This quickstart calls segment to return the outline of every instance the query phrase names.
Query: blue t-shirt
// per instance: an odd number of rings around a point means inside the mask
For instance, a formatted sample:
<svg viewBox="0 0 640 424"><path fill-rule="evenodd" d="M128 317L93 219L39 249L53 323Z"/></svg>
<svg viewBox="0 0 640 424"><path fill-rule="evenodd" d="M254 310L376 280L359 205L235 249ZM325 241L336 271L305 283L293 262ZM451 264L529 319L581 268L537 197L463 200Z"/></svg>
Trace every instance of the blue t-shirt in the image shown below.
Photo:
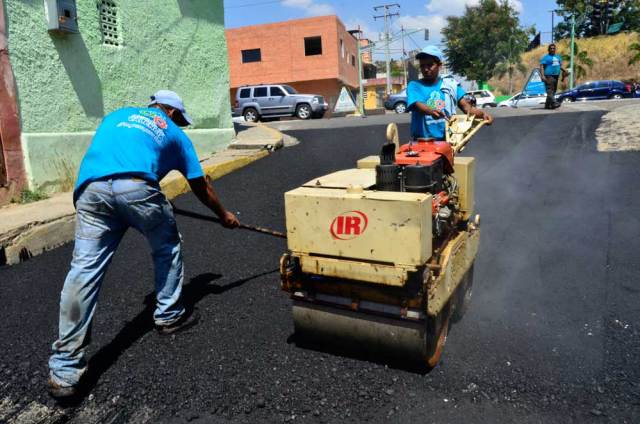
<svg viewBox="0 0 640 424"><path fill-rule="evenodd" d="M558 55L551 55L547 54L540 59L540 64L544 66L544 75L556 76L560 75L562 58Z"/></svg>
<svg viewBox="0 0 640 424"><path fill-rule="evenodd" d="M440 111L445 110L447 117L455 114L455 105L452 105L451 110L446 108L445 94L442 90L443 81L440 77L435 84L430 85L421 80L411 81L407 87L407 99L408 107L412 114L411 119L411 135L415 138L433 138L441 140L445 138L445 119L435 119L429 115L426 115L415 107L416 101L425 104L429 107ZM467 93L456 83L456 88L455 99L456 103Z"/></svg>
<svg viewBox="0 0 640 424"><path fill-rule="evenodd" d="M133 176L150 181L159 181L171 170L178 170L188 179L200 177L204 175L193 145L187 135L159 108L138 108L130 107L116 110L105 117L97 130L81 164L74 192L75 200L83 187L92 181L111 176Z"/></svg>

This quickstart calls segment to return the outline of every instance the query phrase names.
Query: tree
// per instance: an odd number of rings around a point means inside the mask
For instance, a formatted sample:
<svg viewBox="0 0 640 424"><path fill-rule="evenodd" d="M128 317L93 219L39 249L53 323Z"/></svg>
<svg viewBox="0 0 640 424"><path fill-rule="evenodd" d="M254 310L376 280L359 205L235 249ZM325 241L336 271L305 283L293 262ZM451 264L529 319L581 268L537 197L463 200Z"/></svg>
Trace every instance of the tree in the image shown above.
<svg viewBox="0 0 640 424"><path fill-rule="evenodd" d="M402 65L402 61L397 60L393 59L390 59L390 64L391 76L394 77L403 76L404 74ZM380 73L386 73L386 62L383 60L375 60L374 63Z"/></svg>
<svg viewBox="0 0 640 424"><path fill-rule="evenodd" d="M628 63L630 65L640 62L640 42L638 42L630 45L629 50L631 52L632 56Z"/></svg>
<svg viewBox="0 0 640 424"><path fill-rule="evenodd" d="M587 52L583 50L581 51L577 42L574 45L574 71L576 80L586 77L587 71L584 66L591 68L593 65L593 60L589 57ZM568 64L570 61L570 54L563 54L562 56L564 61Z"/></svg>
<svg viewBox="0 0 640 424"><path fill-rule="evenodd" d="M514 58L524 52L528 43L528 35L533 29L522 29L519 25L519 19L517 11L511 7L506 0L480 0L479 5L471 7L467 6L464 15L460 17L447 17L447 25L442 31L444 41L446 45L445 51L448 66L454 73L462 75L472 80L487 81L494 73L499 62L505 62L514 63Z"/></svg>
<svg viewBox="0 0 640 424"><path fill-rule="evenodd" d="M555 39L567 38L570 37L571 25L571 16L574 12L577 18L575 31L577 37L586 37L599 35L606 31L606 27L600 24L607 22L610 24L623 22L622 30L636 31L640 30L640 2L637 0L609 0L600 4L610 9L611 19L606 20L604 8L598 11L594 8L595 3L594 0L556 0L559 8L557 14L564 19L554 29L554 35Z"/></svg>
<svg viewBox="0 0 640 424"><path fill-rule="evenodd" d="M521 74L525 74L527 70L526 66L522 62L522 58L519 54L518 56L510 58L504 58L504 60L496 64L494 73L498 78L502 78L506 75L508 75L509 81L509 94L513 93L513 86L512 82L514 73L517 71L521 73Z"/></svg>

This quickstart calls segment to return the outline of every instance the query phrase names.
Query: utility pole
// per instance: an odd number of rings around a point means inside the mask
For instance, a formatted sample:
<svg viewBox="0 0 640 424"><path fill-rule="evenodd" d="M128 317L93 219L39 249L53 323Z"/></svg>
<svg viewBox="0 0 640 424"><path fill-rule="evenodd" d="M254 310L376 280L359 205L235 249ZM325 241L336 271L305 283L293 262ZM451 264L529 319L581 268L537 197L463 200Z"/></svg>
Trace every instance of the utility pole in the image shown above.
<svg viewBox="0 0 640 424"><path fill-rule="evenodd" d="M362 31L360 31L360 27L358 27L357 49L358 51L358 73L359 91L359 95L358 104L360 116L364 118L365 116L364 100L363 79L363 68L362 53L363 53L361 44L362 36Z"/></svg>
<svg viewBox="0 0 640 424"><path fill-rule="evenodd" d="M407 71L406 54L404 40L404 28L405 27L401 26L401 30L402 48L402 57L403 71L404 83L404 87L405 89L408 83L407 80Z"/></svg>
<svg viewBox="0 0 640 424"><path fill-rule="evenodd" d="M386 70L386 91L387 95L391 94L391 90L390 47L390 21L393 16L400 16L399 13L392 13L391 9L395 8L399 9L400 5L396 3L391 4L387 4L376 6L373 8L376 12L381 9L384 9L384 15L374 16L374 20L380 19L384 19L384 28L385 48Z"/></svg>
<svg viewBox="0 0 640 424"><path fill-rule="evenodd" d="M575 78L574 61L575 31L575 9L572 14L571 21L571 31L570 54L570 89L574 89Z"/></svg>
<svg viewBox="0 0 640 424"><path fill-rule="evenodd" d="M548 11L551 13L551 43L554 43L554 18L555 10L556 9Z"/></svg>

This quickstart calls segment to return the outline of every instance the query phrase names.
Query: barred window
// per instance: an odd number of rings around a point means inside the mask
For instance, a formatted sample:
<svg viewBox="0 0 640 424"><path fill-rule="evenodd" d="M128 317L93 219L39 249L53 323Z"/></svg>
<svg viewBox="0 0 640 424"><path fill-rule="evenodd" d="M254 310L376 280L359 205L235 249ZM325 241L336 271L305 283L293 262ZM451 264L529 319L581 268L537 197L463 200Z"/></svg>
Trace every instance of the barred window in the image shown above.
<svg viewBox="0 0 640 424"><path fill-rule="evenodd" d="M120 30L119 31L118 13L117 6L114 0L99 0L97 7L99 11L100 27L103 43L104 45L117 46L121 46L123 43Z"/></svg>

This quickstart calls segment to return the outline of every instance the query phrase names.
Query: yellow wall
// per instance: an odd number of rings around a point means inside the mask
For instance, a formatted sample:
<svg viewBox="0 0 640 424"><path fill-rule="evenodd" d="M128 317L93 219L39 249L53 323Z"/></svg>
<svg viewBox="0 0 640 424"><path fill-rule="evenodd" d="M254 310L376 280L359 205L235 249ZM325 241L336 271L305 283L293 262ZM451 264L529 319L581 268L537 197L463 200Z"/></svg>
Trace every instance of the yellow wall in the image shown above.
<svg viewBox="0 0 640 424"><path fill-rule="evenodd" d="M378 91L384 93L387 85L364 86L365 94L365 101L364 103L365 109L373 109L380 108L384 107L384 94L381 96L378 95ZM392 93L397 93L403 90L402 85L398 84L392 84Z"/></svg>

